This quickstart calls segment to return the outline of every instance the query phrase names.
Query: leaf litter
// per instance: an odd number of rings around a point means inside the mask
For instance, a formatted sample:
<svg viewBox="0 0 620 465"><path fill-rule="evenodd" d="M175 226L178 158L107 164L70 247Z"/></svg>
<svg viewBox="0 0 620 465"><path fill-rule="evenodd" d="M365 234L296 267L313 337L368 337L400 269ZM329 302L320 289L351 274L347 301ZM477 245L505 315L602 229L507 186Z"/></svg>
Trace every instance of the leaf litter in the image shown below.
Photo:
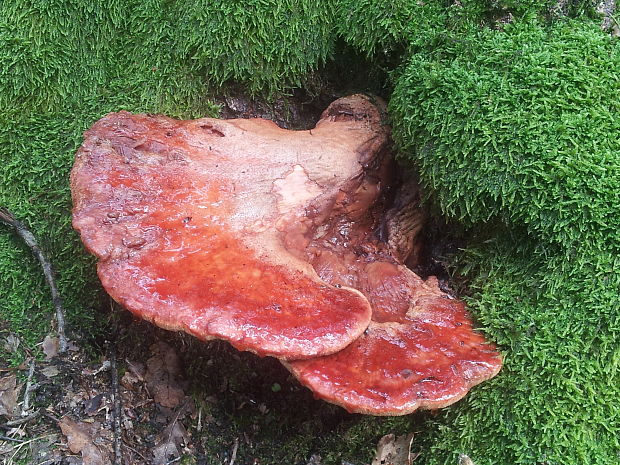
<svg viewBox="0 0 620 465"><path fill-rule="evenodd" d="M45 359L36 363L30 395L35 409L32 416L20 419L19 408L23 387L15 368L0 378L0 455L3 463L13 463L26 457L34 463L72 463L86 465L111 465L114 460L114 418L111 387L110 361L104 357L93 361L74 344L66 355L58 355L58 338L46 337L41 346ZM145 363L128 359L122 364L124 371L119 387L122 432L121 443L122 463L143 464L165 464L191 452L191 438L184 424L196 410L184 391L187 383L180 358L173 347L161 340L151 344ZM6 337L4 341L5 349L17 347L16 338ZM10 427L12 422L19 423L18 427Z"/></svg>
<svg viewBox="0 0 620 465"><path fill-rule="evenodd" d="M39 345L43 351L46 344L51 343L52 350L46 358L36 361L31 392L33 419L10 429L0 430L9 440L0 440L0 458L12 458L9 464L21 462L51 465L110 465L114 464L159 465L173 463L243 465L259 464L264 431L255 423L240 432L227 415L251 415L245 418L263 418L266 424L276 425L279 420L278 405L272 402L292 391L302 389L294 383L292 388L285 378L272 378L272 374L244 372L248 384L258 383L265 397L257 397L238 384L245 378L235 379L230 374L246 367L240 360L253 355L240 355L223 343L215 342L207 347L198 342L190 349L186 345L194 342L164 331L148 328L151 332L136 344L118 343L118 395L120 402L120 462L115 461L115 407L113 398L109 355L95 358L74 345L64 354L54 354L55 342ZM24 389L20 379L25 379L28 368L26 363L0 378L0 423L18 418ZM209 373L202 372L198 380L184 365L194 360L196 350L215 361L205 360L201 366L213 368ZM334 407L318 402L313 406L310 392L306 395L309 409L325 409L315 415L333 415ZM298 464L321 463L320 456L300 452ZM145 324L130 325L128 331L143 331ZM221 367L233 363L232 371L222 372ZM275 381L282 387L276 393L272 388ZM197 385L203 389L196 394ZM201 384L210 379L208 386ZM281 401L289 407L288 400Z"/></svg>
<svg viewBox="0 0 620 465"><path fill-rule="evenodd" d="M50 360L55 357L59 354L60 342L59 338L51 335L47 335L44 339L42 343L42 349L46 357L46 360Z"/></svg>
<svg viewBox="0 0 620 465"><path fill-rule="evenodd" d="M15 374L10 374L0 378L0 415L4 415L11 419L17 416L18 406L18 397L22 386L17 384L17 378Z"/></svg>
<svg viewBox="0 0 620 465"><path fill-rule="evenodd" d="M153 450L153 465L166 465L171 461L180 458L185 450L190 438L188 433L183 424L178 421L172 421L162 432L159 436L155 447Z"/></svg>
<svg viewBox="0 0 620 465"><path fill-rule="evenodd" d="M378 443L376 453L371 465L411 465L413 461L417 458L419 454L411 452L411 445L415 434L411 433L407 435L397 436L390 434L383 436Z"/></svg>
<svg viewBox="0 0 620 465"><path fill-rule="evenodd" d="M180 405L186 396L183 388L180 383L181 377L181 365L179 357L174 349L162 340L150 346L152 356L146 361L146 371L144 377L148 389L156 403L168 408L174 408Z"/></svg>
<svg viewBox="0 0 620 465"><path fill-rule="evenodd" d="M111 465L110 457L112 452L110 440L102 435L101 424L97 422L90 423L82 422L77 422L68 417L64 417L58 423L64 436L66 437L69 450L75 454L80 453L83 460L83 465Z"/></svg>

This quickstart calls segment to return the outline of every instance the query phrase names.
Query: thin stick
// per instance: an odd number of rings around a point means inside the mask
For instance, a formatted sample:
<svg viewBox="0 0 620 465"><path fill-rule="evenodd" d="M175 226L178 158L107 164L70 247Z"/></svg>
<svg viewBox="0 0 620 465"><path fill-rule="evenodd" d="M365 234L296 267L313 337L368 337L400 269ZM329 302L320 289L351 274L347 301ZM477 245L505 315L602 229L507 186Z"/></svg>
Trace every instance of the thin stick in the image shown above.
<svg viewBox="0 0 620 465"><path fill-rule="evenodd" d="M180 406L173 419L170 423L166 428L167 432L165 445L164 450L164 457L167 457L169 452L169 446L171 442L172 435L174 428L180 417L180 415L184 412L188 405L189 400L186 400L184 404ZM182 455L170 461L166 461L166 465L174 463L182 458ZM162 440L165 438L163 437L160 439Z"/></svg>
<svg viewBox="0 0 620 465"><path fill-rule="evenodd" d="M122 446L140 456L144 461L144 463L147 463L147 459L138 451L132 447L124 443L122 443Z"/></svg>
<svg viewBox="0 0 620 465"><path fill-rule="evenodd" d="M25 441L24 440L13 438L6 436L0 435L0 440L5 441L9 441L21 443Z"/></svg>
<svg viewBox="0 0 620 465"><path fill-rule="evenodd" d="M14 449L15 449L14 453L13 454L9 460L9 464L14 459L21 449L24 446L33 442L49 437L56 436L56 435L57 434L54 433L50 434L44 435L27 440L17 444Z"/></svg>
<svg viewBox="0 0 620 465"><path fill-rule="evenodd" d="M32 382L35 367L35 363L34 359L30 362L30 366L24 395L24 399L22 409L22 417L28 416L30 393L33 389Z"/></svg>
<svg viewBox="0 0 620 465"><path fill-rule="evenodd" d="M56 462L56 459L49 459L47 460L46 460L37 464L38 465L51 465Z"/></svg>
<svg viewBox="0 0 620 465"><path fill-rule="evenodd" d="M199 433L202 429L202 410L203 410L202 406L199 407L198 416L197 426L196 428Z"/></svg>
<svg viewBox="0 0 620 465"><path fill-rule="evenodd" d="M114 452L115 456L114 465L122 465L122 460L121 441L122 437L121 422L121 405L116 356L116 348L113 344L110 349L110 366L112 390L113 412L114 445Z"/></svg>
<svg viewBox="0 0 620 465"><path fill-rule="evenodd" d="M8 421L0 426L0 427L5 428L11 428L28 422L34 419L39 417L42 413L40 411L36 411L31 414L27 416L20 419Z"/></svg>
<svg viewBox="0 0 620 465"><path fill-rule="evenodd" d="M65 314L61 298L56 285L52 265L43 253L34 236L23 223L16 219L14 215L7 209L0 207L0 221L12 227L18 235L30 248L42 266L45 277L51 291L52 301L56 312L57 330L59 338L59 353L64 353L67 349L67 340L65 334Z"/></svg>
<svg viewBox="0 0 620 465"><path fill-rule="evenodd" d="M236 458L238 450L239 444L239 440L240 439L236 438L235 439L231 455L231 459L230 460L229 465L234 465Z"/></svg>

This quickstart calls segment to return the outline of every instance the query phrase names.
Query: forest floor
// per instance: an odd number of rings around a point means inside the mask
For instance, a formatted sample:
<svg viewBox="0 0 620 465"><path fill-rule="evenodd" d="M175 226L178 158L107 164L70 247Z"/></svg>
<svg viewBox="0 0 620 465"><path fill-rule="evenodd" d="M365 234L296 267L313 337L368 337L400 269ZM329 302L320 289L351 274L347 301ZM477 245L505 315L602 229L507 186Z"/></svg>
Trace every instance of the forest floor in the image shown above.
<svg viewBox="0 0 620 465"><path fill-rule="evenodd" d="M363 416L350 414L339 408L313 398L311 393L299 385L274 358L261 359L251 354L238 352L222 341L203 343L182 334L164 331L144 322L133 320L130 315L114 305L114 316L119 318L119 329L99 352L72 342L66 355L57 355L57 340L48 337L44 343L48 358L29 362L15 368L0 368L0 408L7 412L6 421L0 425L0 456L5 464L25 463L42 465L61 464L108 465L115 464L217 464L234 465L287 464L318 465L328 463L359 465L371 462L376 441L359 450L347 447L348 433L364 421ZM17 344L9 335L2 340L6 344ZM408 465L411 461L401 459L396 465ZM27 375L33 366L32 377Z"/></svg>

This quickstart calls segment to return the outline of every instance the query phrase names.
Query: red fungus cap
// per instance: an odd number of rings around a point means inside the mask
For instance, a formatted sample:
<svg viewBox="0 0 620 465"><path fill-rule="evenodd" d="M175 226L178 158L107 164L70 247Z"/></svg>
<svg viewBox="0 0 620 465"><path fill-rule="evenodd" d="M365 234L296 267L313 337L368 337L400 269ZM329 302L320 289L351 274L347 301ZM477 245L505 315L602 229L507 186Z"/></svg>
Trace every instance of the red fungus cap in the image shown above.
<svg viewBox="0 0 620 465"><path fill-rule="evenodd" d="M372 321L365 333L350 345L338 353L309 360L285 362L285 366L318 397L341 406L350 412L385 416L408 414L420 408L430 409L448 406L462 398L471 387L494 376L501 367L501 359L494 347L486 342L482 336L474 331L462 303L447 296L433 284L420 294L406 313L398 316L375 318L382 321Z"/></svg>
<svg viewBox="0 0 620 465"><path fill-rule="evenodd" d="M321 398L358 413L399 416L421 408L439 408L457 401L474 385L497 374L502 358L474 329L462 303L441 291L435 277L424 281L402 263L413 263L421 243L415 239L426 216L419 205L417 187L401 188L393 202L385 192L396 176L389 151L389 129L382 124L381 106L364 96L357 95L337 100L327 108L313 131L287 131L263 119L179 121L161 116L135 115L124 112L109 114L88 130L71 174L75 226L87 248L98 257L98 275L109 294L135 314L167 329L183 330L202 339L219 338L230 341L237 349L279 357L295 376Z"/></svg>
<svg viewBox="0 0 620 465"><path fill-rule="evenodd" d="M463 397L471 387L496 375L501 368L502 362L496 348L475 331L463 304L440 289L437 279L432 277L425 281L400 263L416 250L408 241L399 241L402 231L419 231L419 224L425 216L410 192L415 190L415 184L397 195L396 210L391 209L383 215L391 231L383 241L376 238L374 224L367 222L351 222L348 211L333 219L327 231L347 231L346 235L332 233L316 239L308 248L309 260L323 279L332 284L356 288L366 296L373 309L372 321L364 334L340 352L309 360L284 362L285 366L318 397L341 406L350 412L377 415L404 415L421 408L431 409L448 406ZM404 205L399 198L407 199Z"/></svg>
<svg viewBox="0 0 620 465"><path fill-rule="evenodd" d="M343 185L357 183L367 165L386 154L389 130L382 125L380 112L367 97L355 96L334 101L312 131L287 131L263 119L218 120L207 118L189 121L123 112L108 114L87 131L70 177L74 204L73 222L88 250L98 257L98 273L107 293L133 313L166 329L185 331L202 339L219 338L230 341L237 349L288 359L301 359L338 352L362 334L370 322L371 310L367 299L356 289L333 286L323 281L298 252L307 245L306 231L327 214Z"/></svg>

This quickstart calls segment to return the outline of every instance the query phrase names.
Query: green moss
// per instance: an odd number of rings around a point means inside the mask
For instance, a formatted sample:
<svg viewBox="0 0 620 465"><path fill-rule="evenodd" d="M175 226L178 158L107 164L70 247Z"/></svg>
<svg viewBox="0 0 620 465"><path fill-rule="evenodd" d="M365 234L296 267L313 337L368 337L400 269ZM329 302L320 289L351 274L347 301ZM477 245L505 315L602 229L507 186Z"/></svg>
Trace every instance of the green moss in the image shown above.
<svg viewBox="0 0 620 465"><path fill-rule="evenodd" d="M93 319L92 308L98 306L98 293L93 285L96 280L91 260L85 258L76 235L71 232L69 211L70 205L67 175L82 128L76 123L73 113L16 117L12 115L10 121L0 119L0 178L2 182L0 193L0 205L6 206L27 223L38 238L41 246L57 268L58 284L73 322L77 318L83 321L86 334ZM49 328L49 321L53 314L51 298L40 267L32 254L10 230L3 226L0 232L0 301L4 302L0 310L0 315L10 323L11 329L25 338L27 343L32 344Z"/></svg>
<svg viewBox="0 0 620 465"><path fill-rule="evenodd" d="M165 0L113 0L101 3L76 0L32 0L0 3L0 205L7 207L30 226L56 267L60 290L68 310L71 324L85 334L96 332L93 320L93 309L99 307L102 293L95 275L93 260L85 253L70 225L71 206L68 176L82 132L105 113L122 109L139 112L165 113L171 116L190 118L217 114L218 109L208 98L214 87L232 79L244 81L251 90L275 93L299 82L329 56L333 45L331 3L258 1L239 3L234 1L206 2L172 2ZM47 288L32 254L4 227L0 239L0 317L31 344L43 336L53 311Z"/></svg>
<svg viewBox="0 0 620 465"><path fill-rule="evenodd" d="M576 254L569 257L552 246L533 243L522 236L512 236L506 232L504 239L481 242L461 259L461 265L478 264L468 274L475 277L471 286L475 293L469 303L489 337L502 345L506 365L495 379L475 389L466 399L427 423L427 432L415 443L425 452L424 464L454 464L458 453L467 453L479 465L503 463L520 464L616 464L620 458L620 444L616 432L620 425L620 407L616 401L620 393L620 349L617 342L620 337L620 294L619 258L611 254Z"/></svg>
<svg viewBox="0 0 620 465"><path fill-rule="evenodd" d="M446 15L446 9L449 3L441 0L420 1L416 0L342 0L336 3L338 19L337 26L338 32L349 43L358 49L369 55L389 54L406 47L423 46L427 45L432 39L444 26Z"/></svg>
<svg viewBox="0 0 620 465"><path fill-rule="evenodd" d="M60 290L69 314L69 325L86 335L98 332L93 317L102 295L95 273L93 260L86 254L70 224L70 198L68 176L82 132L105 113L122 109L147 112L160 112L179 117L215 115L218 109L208 99L208 81L216 79L197 72L176 50L182 37L173 26L175 16L167 2L114 1L103 4L67 0L59 1L3 2L0 7L0 204L11 210L31 228L55 266ZM0 241L0 317L32 347L48 328L53 310L49 293L38 265L31 254L8 228L2 227ZM284 84L279 75L273 74L270 82Z"/></svg>
<svg viewBox="0 0 620 465"><path fill-rule="evenodd" d="M183 97L196 99L207 83L211 89L230 80L242 81L254 92L274 93L300 83L306 74L314 70L330 56L334 43L332 2L253 1L240 3L231 0L178 2L163 0L113 0L103 3L78 0L35 0L31 1L2 2L0 11L0 104L45 108L76 102L101 92L104 99L119 90L124 94L137 92L154 100L171 99L177 102Z"/></svg>
<svg viewBox="0 0 620 465"><path fill-rule="evenodd" d="M620 45L590 22L567 22L546 29L535 23L514 24L503 31L481 30L469 36L445 41L444 46L426 55L416 55L399 78L391 104L395 125L395 135L405 156L416 163L427 186L445 213L471 224L496 218L513 225L526 224L530 232L548 241L578 247L585 242L618 250L617 232L620 227L620 215L616 206L617 190L620 180L620 121L616 116L620 110L617 96L620 89Z"/></svg>
<svg viewBox="0 0 620 465"><path fill-rule="evenodd" d="M314 70L331 55L335 40L333 32L333 2L327 0L311 1L253 0L238 2L229 0L199 1L191 2L177 2L178 10L173 14L178 15L174 25L176 51L190 63L191 69L205 75L213 84L221 84L230 79L246 82L250 91L256 92L279 91L283 85L299 85L306 74Z"/></svg>
<svg viewBox="0 0 620 465"><path fill-rule="evenodd" d="M330 58L340 37L368 61L376 88L384 89L382 73L394 70L396 88L390 106L395 132L403 156L417 167L432 197L448 217L496 232L477 241L462 258L458 269L471 280L471 309L491 339L502 345L507 365L498 378L474 389L467 398L436 416L415 415L391 420L347 415L321 402L313 402L283 375L263 378L259 390L272 415L248 405L214 405L214 415L224 418L219 438L204 446L215 454L229 446L238 429L258 427L256 456L264 463L303 463L318 450L327 465L347 460L368 461L380 435L417 431L414 449L423 452L420 462L454 464L458 453L467 453L478 463L617 464L620 447L614 433L618 428L619 300L618 258L620 216L615 195L619 185L619 43L601 33L593 23L572 22L543 27L534 21L550 4L527 1L463 1L461 7L438 0L420 2L405 0L314 2L232 1L111 0L103 3L78 0L20 0L0 4L0 205L7 206L30 226L55 264L72 327L86 334L98 331L93 316L102 296L92 263L70 226L69 170L83 131L106 112L120 110L160 112L179 117L214 115L218 110L208 98L219 85L236 79L254 93L285 91ZM29 250L6 228L0 228L0 316L32 346L46 332L53 309L43 277ZM530 20L492 31L478 27L508 13ZM228 373L237 390L256 394L256 379ZM587 11L591 2L577 0L568 3L570 15ZM277 394L271 390L275 381L283 388ZM303 405L291 416L290 405ZM401 54L411 57L401 68ZM209 382L223 378L213 371Z"/></svg>
<svg viewBox="0 0 620 465"><path fill-rule="evenodd" d="M478 464L575 464L615 464L620 460L620 444L615 433L619 427L620 363L620 277L618 263L620 213L616 196L620 182L620 140L619 103L620 45L591 22L572 21L543 26L532 20L505 26L503 31L482 29L446 34L440 46L414 56L398 76L390 107L401 155L416 166L433 200L447 216L484 232L460 259L459 271L469 278L470 308L489 338L502 346L506 365L497 378L473 390L466 399L427 422L427 431L417 437L416 444L423 452L423 464L455 464L459 453L467 453Z"/></svg>

